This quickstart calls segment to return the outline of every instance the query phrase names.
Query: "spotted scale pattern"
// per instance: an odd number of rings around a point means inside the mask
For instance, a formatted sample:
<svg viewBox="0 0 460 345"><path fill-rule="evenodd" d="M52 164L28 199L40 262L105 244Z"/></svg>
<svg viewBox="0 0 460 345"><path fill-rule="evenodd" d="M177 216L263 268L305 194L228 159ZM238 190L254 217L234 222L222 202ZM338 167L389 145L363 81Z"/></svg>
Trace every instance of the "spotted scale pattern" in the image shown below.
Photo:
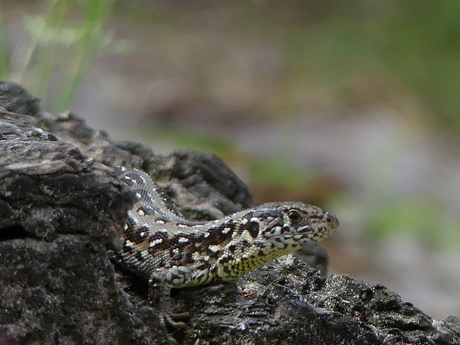
<svg viewBox="0 0 460 345"><path fill-rule="evenodd" d="M122 235L123 245L122 249L114 254L114 260L149 281L149 299L163 314L165 321L176 326L183 324L172 319L185 315L174 313L170 294L171 288L180 288L218 282L226 282L235 280L253 269L281 256L296 250L306 243L312 243L324 240L335 232L339 224L335 216L315 206L298 202L268 203L230 215L220 220L197 222L186 220L148 175L133 168L116 167L115 170L121 180L129 186L136 196L137 201L128 213L128 219Z"/></svg>

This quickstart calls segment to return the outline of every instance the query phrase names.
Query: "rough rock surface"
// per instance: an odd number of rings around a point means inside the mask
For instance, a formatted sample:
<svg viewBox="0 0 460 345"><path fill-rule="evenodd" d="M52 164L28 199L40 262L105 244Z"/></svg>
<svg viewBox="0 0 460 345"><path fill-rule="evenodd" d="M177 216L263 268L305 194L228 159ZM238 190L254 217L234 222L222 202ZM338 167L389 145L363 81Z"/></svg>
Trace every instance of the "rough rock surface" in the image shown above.
<svg viewBox="0 0 460 345"><path fill-rule="evenodd" d="M107 134L88 128L83 121L71 113L56 116L40 110L39 101L18 85L0 82L0 344L317 344L460 344L460 320L453 316L441 321L433 319L383 286L368 284L346 275L326 277L291 254L252 272L237 283L181 290L174 295L175 300L190 312L189 329L167 329L159 323L158 312L147 303L147 283L114 265L107 256L107 248L117 248L120 244L118 239L126 214L133 201L131 191L114 177L112 165L121 165L138 167L148 172L167 192L182 211L192 219L213 219L249 206L252 202L248 188L216 157L193 152L177 152L167 156L160 156L139 144L114 142ZM324 255L320 253L310 262L318 262L318 267L324 267Z"/></svg>

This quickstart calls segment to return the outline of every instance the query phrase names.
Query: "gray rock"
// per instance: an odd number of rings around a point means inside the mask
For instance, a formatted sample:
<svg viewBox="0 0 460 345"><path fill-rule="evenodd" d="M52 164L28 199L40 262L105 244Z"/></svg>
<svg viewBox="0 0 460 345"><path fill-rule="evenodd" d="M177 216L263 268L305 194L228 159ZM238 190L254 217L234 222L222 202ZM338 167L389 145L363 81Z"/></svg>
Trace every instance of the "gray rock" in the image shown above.
<svg viewBox="0 0 460 345"><path fill-rule="evenodd" d="M190 312L189 328L167 330L159 321L158 312L147 304L147 282L116 266L108 259L107 249L118 248L120 232L134 198L128 188L117 180L111 167L115 165L133 166L148 171L186 215L193 219L214 219L252 205L251 194L247 187L217 157L194 152L176 152L168 156L160 156L140 144L129 142L115 142L105 133L88 128L83 120L71 113L57 116L41 111L38 100L20 86L12 83L0 82L0 344L313 344L460 344L460 323L457 317L435 320L384 287L365 283L347 275L337 275L326 278L317 268L325 270L326 260L324 253L311 251L304 253L310 263L318 263L315 269L290 254L247 275L236 284L219 285L176 291L174 299Z"/></svg>

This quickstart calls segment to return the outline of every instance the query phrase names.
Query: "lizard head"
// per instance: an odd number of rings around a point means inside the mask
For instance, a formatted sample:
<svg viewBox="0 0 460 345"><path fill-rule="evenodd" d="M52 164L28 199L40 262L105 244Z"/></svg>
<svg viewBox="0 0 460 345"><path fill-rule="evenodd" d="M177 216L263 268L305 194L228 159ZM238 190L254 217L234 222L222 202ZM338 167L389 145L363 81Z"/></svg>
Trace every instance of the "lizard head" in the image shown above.
<svg viewBox="0 0 460 345"><path fill-rule="evenodd" d="M269 203L263 204L255 208L247 217L248 221L246 225L246 229L255 241L261 243L270 243L270 247L274 249L290 251L300 248L300 246L306 243L319 242L327 238L334 233L339 225L337 218L332 214L312 205L298 202L284 202L282 203Z"/></svg>
<svg viewBox="0 0 460 345"><path fill-rule="evenodd" d="M225 223L217 233L221 239L224 235L223 229L229 229L224 233L228 237L223 253L218 251L219 257L217 261L217 276L224 281L232 281L255 268L276 258L299 249L303 244L319 242L327 238L334 233L339 225L337 218L332 214L312 205L296 202L284 202L282 203L267 203L240 213L241 218L240 225L237 231L230 231L231 225L235 225L233 218L229 219L230 223ZM209 245L207 249L213 249Z"/></svg>

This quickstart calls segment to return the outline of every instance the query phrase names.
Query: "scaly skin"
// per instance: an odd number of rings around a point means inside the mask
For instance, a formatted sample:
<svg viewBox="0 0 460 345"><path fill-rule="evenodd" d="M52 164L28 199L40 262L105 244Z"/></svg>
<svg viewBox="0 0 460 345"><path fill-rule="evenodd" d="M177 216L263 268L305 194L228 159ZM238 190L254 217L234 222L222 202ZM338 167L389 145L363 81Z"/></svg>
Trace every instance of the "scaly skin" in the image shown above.
<svg viewBox="0 0 460 345"><path fill-rule="evenodd" d="M128 184L137 197L137 201L129 212L128 219L123 232L123 248L114 254L114 259L120 264L149 281L149 296L151 301L162 313L166 322L177 327L184 323L174 321L172 317L181 317L185 314L174 314L170 294L171 288L181 288L219 282L227 282L236 280L246 273L276 258L299 249L303 244L319 242L327 238L335 232L339 224L335 216L315 206L298 202L268 203L230 215L222 219L204 222L187 221L166 199L164 195L147 174L133 168L115 167L120 179Z"/></svg>

